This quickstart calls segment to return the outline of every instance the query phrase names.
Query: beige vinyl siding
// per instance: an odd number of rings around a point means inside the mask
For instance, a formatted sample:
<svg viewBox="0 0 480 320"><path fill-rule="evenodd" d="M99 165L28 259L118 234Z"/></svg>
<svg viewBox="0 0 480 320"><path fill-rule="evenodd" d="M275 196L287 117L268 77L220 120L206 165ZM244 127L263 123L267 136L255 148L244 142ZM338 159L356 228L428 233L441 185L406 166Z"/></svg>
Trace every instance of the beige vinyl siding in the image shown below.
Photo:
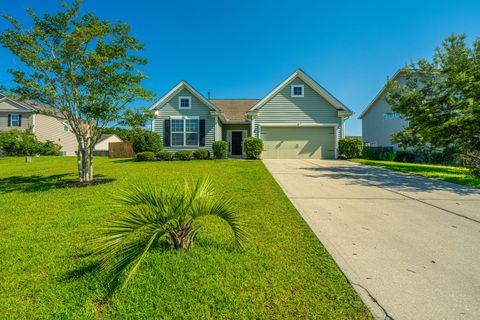
<svg viewBox="0 0 480 320"><path fill-rule="evenodd" d="M98 151L102 150L103 151L108 151L109 149L109 143L112 142L123 142L123 140L122 140L116 136L111 136L106 139L100 142L95 145L95 150Z"/></svg>
<svg viewBox="0 0 480 320"><path fill-rule="evenodd" d="M255 123L255 136L259 137L259 127L261 124L282 123L310 123L337 124L338 126L336 134L339 139L342 135L342 123L341 119L338 115L337 109L300 79L296 77L259 109ZM291 85L304 85L304 97L291 97Z"/></svg>
<svg viewBox="0 0 480 320"><path fill-rule="evenodd" d="M64 129L64 122L62 119L58 119L54 117L40 114L36 114L35 125L35 134L40 141L44 142L48 140L52 141L62 146L61 151L66 152L66 156L74 156L77 150L78 146L77 141L75 135L71 131L65 132Z"/></svg>
<svg viewBox="0 0 480 320"><path fill-rule="evenodd" d="M26 110L9 101L0 101L0 130L7 131L15 129L24 130L30 127L34 128L33 127L34 123L33 112ZM21 115L21 127L8 127L8 114L17 114Z"/></svg>
<svg viewBox="0 0 480 320"><path fill-rule="evenodd" d="M215 120L210 113L210 108L198 99L186 89L182 89L162 106L156 108L159 112L153 122L153 131L159 134L163 141L164 125L164 120L169 119L173 116L195 116L205 120L205 147L213 155L212 147L215 137ZM178 109L178 96L191 96L191 109ZM182 150L180 149L193 150L198 147L166 147L165 149L172 151Z"/></svg>
<svg viewBox="0 0 480 320"><path fill-rule="evenodd" d="M33 127L33 114L28 112L13 109L12 111L0 111L0 130L7 131L15 129L24 130L30 127ZM8 115L10 114L20 114L21 116L21 127L14 126L10 127L8 125Z"/></svg>

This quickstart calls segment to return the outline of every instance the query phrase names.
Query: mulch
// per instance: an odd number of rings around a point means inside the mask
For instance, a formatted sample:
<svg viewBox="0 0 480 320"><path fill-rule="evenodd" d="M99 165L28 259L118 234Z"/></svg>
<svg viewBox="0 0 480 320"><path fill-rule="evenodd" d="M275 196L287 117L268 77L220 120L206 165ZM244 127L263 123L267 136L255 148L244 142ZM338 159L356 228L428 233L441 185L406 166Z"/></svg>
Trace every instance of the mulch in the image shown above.
<svg viewBox="0 0 480 320"><path fill-rule="evenodd" d="M104 184L112 182L116 180L117 179L97 179L87 182L82 182L78 181L68 182L58 185L57 188L79 188L88 186L92 186Z"/></svg>

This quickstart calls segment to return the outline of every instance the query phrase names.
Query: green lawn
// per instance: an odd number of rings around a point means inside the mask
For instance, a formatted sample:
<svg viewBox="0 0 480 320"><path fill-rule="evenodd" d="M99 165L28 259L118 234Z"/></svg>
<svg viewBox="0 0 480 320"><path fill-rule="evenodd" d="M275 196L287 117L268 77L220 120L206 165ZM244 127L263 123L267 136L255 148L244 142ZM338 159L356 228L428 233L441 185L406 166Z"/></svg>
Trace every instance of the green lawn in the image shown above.
<svg viewBox="0 0 480 320"><path fill-rule="evenodd" d="M352 161L368 165L376 166L397 171L419 175L430 178L465 185L473 187L480 188L480 178L472 175L468 169L464 168L426 164L404 163L385 161L380 161L360 159L352 159Z"/></svg>
<svg viewBox="0 0 480 320"><path fill-rule="evenodd" d="M46 318L73 318L77 319L110 318L158 318L190 319L209 318L236 319L371 319L371 315L334 263L326 251L288 200L261 162L227 160L217 161L167 162L138 163L130 160L110 160L97 157L95 169L97 176L118 179L113 183L77 189L56 189L55 185L75 178L75 159L67 157L40 157L27 164L22 158L0 158L0 308L3 319ZM190 253L151 252L125 290L114 294L111 300L105 301L106 290L102 276L91 271L92 259L84 256L87 241L94 238L98 230L111 215L113 199L118 191L131 185L152 181L167 186L191 176L209 175L224 195L233 197L235 208L244 215L250 226L251 237L243 252L234 247L230 231L217 219L205 220L195 248Z"/></svg>

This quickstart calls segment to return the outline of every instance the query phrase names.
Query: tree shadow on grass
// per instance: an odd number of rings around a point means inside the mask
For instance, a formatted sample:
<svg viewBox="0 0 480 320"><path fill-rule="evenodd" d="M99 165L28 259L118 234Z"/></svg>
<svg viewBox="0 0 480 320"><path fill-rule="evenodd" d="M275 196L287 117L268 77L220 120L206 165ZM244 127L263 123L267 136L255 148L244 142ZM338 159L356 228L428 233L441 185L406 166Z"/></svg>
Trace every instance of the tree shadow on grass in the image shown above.
<svg viewBox="0 0 480 320"><path fill-rule="evenodd" d="M113 163L124 163L135 162L137 161L133 158L126 158L122 159L112 160Z"/></svg>
<svg viewBox="0 0 480 320"><path fill-rule="evenodd" d="M12 176L0 179L0 194L15 192L21 192L26 193L42 191L47 191L56 188L61 185L69 182L73 182L78 181L73 178L73 175L69 173L63 174L57 174L46 176L39 175L23 176ZM104 175L95 175L95 178L104 177Z"/></svg>

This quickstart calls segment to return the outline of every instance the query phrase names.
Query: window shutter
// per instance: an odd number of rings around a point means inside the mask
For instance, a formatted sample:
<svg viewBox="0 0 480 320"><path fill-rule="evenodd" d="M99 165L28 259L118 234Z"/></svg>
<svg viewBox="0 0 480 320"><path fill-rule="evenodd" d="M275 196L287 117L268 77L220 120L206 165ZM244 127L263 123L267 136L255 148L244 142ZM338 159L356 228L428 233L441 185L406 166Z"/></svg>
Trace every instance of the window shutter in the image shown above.
<svg viewBox="0 0 480 320"><path fill-rule="evenodd" d="M200 121L199 119L199 143L200 147L204 147L205 145L205 119L201 119Z"/></svg>
<svg viewBox="0 0 480 320"><path fill-rule="evenodd" d="M164 133L163 138L164 146L166 147L170 147L170 119L165 119L164 122Z"/></svg>
<svg viewBox="0 0 480 320"><path fill-rule="evenodd" d="M8 114L8 127L12 126L11 125L11 114Z"/></svg>
<svg viewBox="0 0 480 320"><path fill-rule="evenodd" d="M22 115L20 113L19 115L19 127L23 126L22 125L21 123L22 119Z"/></svg>

